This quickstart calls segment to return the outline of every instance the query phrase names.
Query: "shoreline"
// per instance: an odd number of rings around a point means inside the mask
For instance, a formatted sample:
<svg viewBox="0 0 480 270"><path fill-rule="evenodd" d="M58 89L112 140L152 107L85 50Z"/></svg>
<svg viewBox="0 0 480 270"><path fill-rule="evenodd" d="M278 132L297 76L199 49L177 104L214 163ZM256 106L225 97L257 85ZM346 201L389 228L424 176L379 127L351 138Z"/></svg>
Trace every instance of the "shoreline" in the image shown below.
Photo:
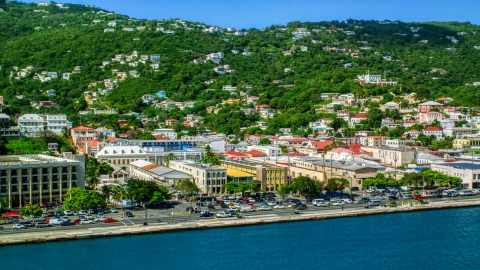
<svg viewBox="0 0 480 270"><path fill-rule="evenodd" d="M480 199L469 201L450 201L434 202L427 205L419 206L404 206L392 208L373 208L367 209L339 211L332 213L305 213L293 214L290 216L277 216L276 214L260 216L250 216L239 219L235 218L227 219L213 219L196 221L181 223L169 223L150 225L145 226L139 225L124 227L90 228L83 227L78 229L61 232L55 231L1 235L0 233L0 246L54 242L78 240L106 237L112 237L130 235L143 234L164 233L185 231L244 226L290 222L321 220L351 217L357 217L373 215L401 213L471 207L476 207L480 206Z"/></svg>

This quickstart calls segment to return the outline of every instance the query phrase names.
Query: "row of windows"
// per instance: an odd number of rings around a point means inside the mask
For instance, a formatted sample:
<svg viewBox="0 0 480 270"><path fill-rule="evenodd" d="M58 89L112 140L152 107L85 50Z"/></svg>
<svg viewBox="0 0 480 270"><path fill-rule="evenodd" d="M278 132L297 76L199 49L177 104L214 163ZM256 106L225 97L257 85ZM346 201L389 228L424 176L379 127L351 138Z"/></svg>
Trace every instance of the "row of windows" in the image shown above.
<svg viewBox="0 0 480 270"><path fill-rule="evenodd" d="M206 184L207 186L212 185L224 185L226 182L226 180L206 180Z"/></svg>
<svg viewBox="0 0 480 270"><path fill-rule="evenodd" d="M32 168L30 174L30 169L11 169L10 172L11 176L14 176L19 174L24 175L28 175L32 174L33 175L41 173L42 174L49 174L49 168ZM69 173L69 168L71 168L71 172L76 172L76 167L53 167L51 169L51 173L54 174L61 172L62 173ZM7 170L0 170L0 176L7 176Z"/></svg>
<svg viewBox="0 0 480 270"><path fill-rule="evenodd" d="M38 191L40 186L42 187L42 190L50 190L50 189L48 184L45 184L41 185L32 185L32 191ZM70 187L69 186L68 183L61 183L61 185L58 183L53 183L52 185L52 189L57 189L61 186L62 189L66 189ZM24 192L29 192L30 190L30 186L28 185L22 185L21 187L21 191ZM8 188L6 186L2 186L1 188L0 186L0 193L6 193L8 192ZM11 186L11 192L16 192L20 190L19 186ZM76 183L72 183L72 186L76 186Z"/></svg>
<svg viewBox="0 0 480 270"><path fill-rule="evenodd" d="M6 185L9 183L13 184L17 184L20 180L23 183L29 183L29 177L24 176L26 177L11 177L11 181L7 181L7 178L0 178L0 184L2 185ZM61 177L56 175L52 175L51 180L52 182L63 181L69 181L69 175L62 175ZM37 176L32 176L31 179L31 183L35 183L39 182L39 177ZM44 176L42 182L50 182L50 178L48 176ZM72 173L71 178L73 180L77 180L77 175Z"/></svg>
<svg viewBox="0 0 480 270"><path fill-rule="evenodd" d="M211 172L207 172L207 178L222 177L226 177L226 173L225 172L219 173L221 172L214 173L216 172L209 173Z"/></svg>

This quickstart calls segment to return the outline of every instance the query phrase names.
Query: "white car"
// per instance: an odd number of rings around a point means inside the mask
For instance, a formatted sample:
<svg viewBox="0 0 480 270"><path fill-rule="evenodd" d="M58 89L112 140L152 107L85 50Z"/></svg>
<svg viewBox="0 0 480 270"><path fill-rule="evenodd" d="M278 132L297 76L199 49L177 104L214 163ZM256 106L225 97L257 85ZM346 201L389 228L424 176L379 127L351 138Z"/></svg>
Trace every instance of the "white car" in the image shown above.
<svg viewBox="0 0 480 270"><path fill-rule="evenodd" d="M259 207L257 207L258 212L259 211L272 211L272 208L268 206L263 205Z"/></svg>
<svg viewBox="0 0 480 270"><path fill-rule="evenodd" d="M320 207L326 207L330 206L330 202L324 201L320 201L322 202L317 202L317 206Z"/></svg>
<svg viewBox="0 0 480 270"><path fill-rule="evenodd" d="M335 201L337 202L333 203L334 206L343 205L345 205L345 202L343 201Z"/></svg>
<svg viewBox="0 0 480 270"><path fill-rule="evenodd" d="M22 224L13 224L12 229L16 230L17 229L26 229L26 227Z"/></svg>
<svg viewBox="0 0 480 270"><path fill-rule="evenodd" d="M220 218L224 218L231 217L231 214L229 212L225 211L221 211L215 215L217 216L215 217Z"/></svg>
<svg viewBox="0 0 480 270"><path fill-rule="evenodd" d="M118 210L115 208L111 208L111 212L114 213L118 213Z"/></svg>
<svg viewBox="0 0 480 270"><path fill-rule="evenodd" d="M246 212L254 212L256 211L253 207L249 206L243 206L240 210L240 211L245 213Z"/></svg>
<svg viewBox="0 0 480 270"><path fill-rule="evenodd" d="M81 225L88 224L92 224L94 223L90 220L86 219L81 219L80 223Z"/></svg>
<svg viewBox="0 0 480 270"><path fill-rule="evenodd" d="M367 189L366 191L367 193L371 193L375 191L374 189Z"/></svg>
<svg viewBox="0 0 480 270"><path fill-rule="evenodd" d="M278 204L273 207L276 209L283 209L286 207L282 204Z"/></svg>
<svg viewBox="0 0 480 270"><path fill-rule="evenodd" d="M253 198L251 197L250 197L246 198L250 201L248 202L252 202L253 203L257 201Z"/></svg>
<svg viewBox="0 0 480 270"><path fill-rule="evenodd" d="M273 206L277 205L277 202L275 201L269 201L266 203L270 206Z"/></svg>
<svg viewBox="0 0 480 270"><path fill-rule="evenodd" d="M102 215L103 216L100 216L94 219L95 222L103 222L106 218L107 220L107 217Z"/></svg>
<svg viewBox="0 0 480 270"><path fill-rule="evenodd" d="M81 215L85 215L88 213L84 210L80 210L78 214Z"/></svg>
<svg viewBox="0 0 480 270"><path fill-rule="evenodd" d="M64 213L64 215L68 216L72 216L73 214L73 212L69 210L65 210Z"/></svg>
<svg viewBox="0 0 480 270"><path fill-rule="evenodd" d="M93 220L94 218L91 214L87 214L86 213L85 218L89 220Z"/></svg>

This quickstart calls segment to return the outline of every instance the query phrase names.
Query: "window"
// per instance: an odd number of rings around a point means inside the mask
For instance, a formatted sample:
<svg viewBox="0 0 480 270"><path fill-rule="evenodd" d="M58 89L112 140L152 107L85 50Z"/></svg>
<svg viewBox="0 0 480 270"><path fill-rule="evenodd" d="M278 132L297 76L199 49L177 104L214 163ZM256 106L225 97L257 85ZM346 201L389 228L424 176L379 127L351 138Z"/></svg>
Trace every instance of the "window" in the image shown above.
<svg viewBox="0 0 480 270"><path fill-rule="evenodd" d="M48 184L42 184L42 190L48 190L49 188Z"/></svg>
<svg viewBox="0 0 480 270"><path fill-rule="evenodd" d="M0 192L2 193L6 193L7 191L7 187L4 186L0 188Z"/></svg>
<svg viewBox="0 0 480 270"><path fill-rule="evenodd" d="M7 176L7 171L5 170L0 170L0 176Z"/></svg>
<svg viewBox="0 0 480 270"><path fill-rule="evenodd" d="M22 191L28 191L29 189L28 190L28 185L23 185L22 187Z"/></svg>
<svg viewBox="0 0 480 270"><path fill-rule="evenodd" d="M21 172L22 175L28 175L28 169L22 169Z"/></svg>
<svg viewBox="0 0 480 270"><path fill-rule="evenodd" d="M68 173L68 167L62 167L62 173Z"/></svg>

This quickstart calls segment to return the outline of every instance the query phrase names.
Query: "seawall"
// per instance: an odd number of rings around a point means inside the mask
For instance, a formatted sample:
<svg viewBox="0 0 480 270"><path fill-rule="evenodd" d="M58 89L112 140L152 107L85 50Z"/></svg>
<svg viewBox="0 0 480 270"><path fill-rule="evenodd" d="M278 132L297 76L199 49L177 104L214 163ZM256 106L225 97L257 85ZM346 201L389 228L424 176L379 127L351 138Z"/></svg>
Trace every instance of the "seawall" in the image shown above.
<svg viewBox="0 0 480 270"><path fill-rule="evenodd" d="M294 214L287 216L279 216L275 214L259 216L250 216L242 218L216 219L201 220L182 223L159 223L145 226L141 225L120 227L93 227L89 228L84 226L70 230L60 231L26 232L11 234L0 234L0 246L23 244L86 239L127 235L160 233L217 228L288 222L315 220L320 220L349 217L358 217L372 215L400 213L409 212L435 210L454 208L472 207L476 207L480 206L480 199L475 200L463 201L448 201L434 202L427 205L417 206L404 206L392 208L376 208L347 210L343 211L340 209L334 212L321 212L323 211Z"/></svg>

